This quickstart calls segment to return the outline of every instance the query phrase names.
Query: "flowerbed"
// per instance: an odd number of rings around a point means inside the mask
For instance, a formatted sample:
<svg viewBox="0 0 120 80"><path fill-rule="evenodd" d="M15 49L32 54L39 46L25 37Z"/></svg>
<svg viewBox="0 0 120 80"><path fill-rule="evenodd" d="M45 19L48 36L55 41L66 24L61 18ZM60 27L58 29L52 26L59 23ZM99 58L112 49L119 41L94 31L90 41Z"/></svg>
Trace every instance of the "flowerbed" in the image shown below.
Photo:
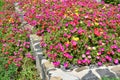
<svg viewBox="0 0 120 80"><path fill-rule="evenodd" d="M21 23L19 19L19 15L14 11L14 5L8 2L3 2L6 4L3 6L3 10L0 13L0 64L0 80L31 80L35 79L35 80L39 79L35 66L35 58L32 56L30 48L29 36L31 32L32 31L30 31L26 29L22 29L20 26Z"/></svg>
<svg viewBox="0 0 120 80"><path fill-rule="evenodd" d="M42 45L44 51L47 58L51 60L56 67L59 67L61 63L65 68L67 68L71 65L85 65L96 64L100 66L104 64L109 63L119 64L120 60L120 31L119 33L120 27L120 5L114 6L110 4L105 4L104 2L100 3L95 2L97 1L91 0L59 0L61 1L53 0L40 0L42 1L36 0L30 0L29 2L27 1L19 2L19 4L24 11L26 11L25 15L24 16L25 20L30 24L38 28L39 29L36 34L43 37L43 39L41 42L41 47Z"/></svg>

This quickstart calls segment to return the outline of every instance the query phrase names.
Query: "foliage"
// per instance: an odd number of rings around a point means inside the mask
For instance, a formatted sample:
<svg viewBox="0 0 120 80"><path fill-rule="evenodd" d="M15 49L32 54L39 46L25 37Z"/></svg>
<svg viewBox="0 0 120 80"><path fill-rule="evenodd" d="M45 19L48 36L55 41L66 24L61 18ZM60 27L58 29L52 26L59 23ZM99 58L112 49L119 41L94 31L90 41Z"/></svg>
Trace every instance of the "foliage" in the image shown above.
<svg viewBox="0 0 120 80"><path fill-rule="evenodd" d="M15 12L13 7L14 5L10 3L5 2L4 9L3 7L4 11L2 13L1 11L0 20L0 64L1 62L0 67L1 67L0 72L0 80L33 80L33 79L37 80L39 79L35 66L35 60L34 56L32 56L30 47L29 36L32 32L30 30L26 29L22 29L20 25L21 25L20 18L19 20L19 15ZM12 6L10 7L12 8L5 8L9 6L8 5Z"/></svg>
<svg viewBox="0 0 120 80"><path fill-rule="evenodd" d="M120 4L120 0L104 0L104 2L116 5L119 4Z"/></svg>
<svg viewBox="0 0 120 80"><path fill-rule="evenodd" d="M0 12L2 9L2 7L4 4L3 0L0 0Z"/></svg>

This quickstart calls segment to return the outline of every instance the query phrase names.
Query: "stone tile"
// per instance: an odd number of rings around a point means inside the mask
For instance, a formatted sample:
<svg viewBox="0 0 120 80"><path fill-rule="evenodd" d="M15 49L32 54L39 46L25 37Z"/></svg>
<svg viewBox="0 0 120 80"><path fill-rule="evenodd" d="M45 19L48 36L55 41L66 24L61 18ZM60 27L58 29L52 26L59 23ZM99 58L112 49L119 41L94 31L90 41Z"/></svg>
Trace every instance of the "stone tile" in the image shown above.
<svg viewBox="0 0 120 80"><path fill-rule="evenodd" d="M40 40L35 40L34 39L33 44L38 43L40 44Z"/></svg>
<svg viewBox="0 0 120 80"><path fill-rule="evenodd" d="M116 73L119 78L120 78L120 66L115 66L117 67L113 67L111 70Z"/></svg>
<svg viewBox="0 0 120 80"><path fill-rule="evenodd" d="M62 70L57 68L55 71L51 71L48 73L52 75L49 75L52 77L59 76L64 80L79 80L81 79L76 76L63 71ZM79 75L80 75L80 74L79 73Z"/></svg>
<svg viewBox="0 0 120 80"><path fill-rule="evenodd" d="M96 0L97 2L101 2L101 0Z"/></svg>
<svg viewBox="0 0 120 80"><path fill-rule="evenodd" d="M84 76L83 76L81 80L99 80L99 78L94 74L93 74L91 70Z"/></svg>
<svg viewBox="0 0 120 80"><path fill-rule="evenodd" d="M96 72L102 77L112 78L116 78L115 74L109 71L111 70L108 69L97 69Z"/></svg>
<svg viewBox="0 0 120 80"><path fill-rule="evenodd" d="M62 78L60 77L51 77L50 80L62 80Z"/></svg>
<svg viewBox="0 0 120 80"><path fill-rule="evenodd" d="M37 40L39 40L43 39L35 34L31 34L30 36L33 40L33 42Z"/></svg>
<svg viewBox="0 0 120 80"><path fill-rule="evenodd" d="M31 30L35 27L28 24L27 24L23 26L25 27L23 28Z"/></svg>
<svg viewBox="0 0 120 80"><path fill-rule="evenodd" d="M80 67L75 70L77 72L83 71L84 70L89 68L85 66L82 67Z"/></svg>
<svg viewBox="0 0 120 80"><path fill-rule="evenodd" d="M38 42L35 46L34 44L34 48L36 49L40 49L40 44Z"/></svg>
<svg viewBox="0 0 120 80"><path fill-rule="evenodd" d="M15 1L14 5L17 6L20 4L16 2Z"/></svg>
<svg viewBox="0 0 120 80"><path fill-rule="evenodd" d="M55 68L53 64L52 64L48 61L44 63L43 62L44 69L45 67L46 72L50 69L54 69Z"/></svg>

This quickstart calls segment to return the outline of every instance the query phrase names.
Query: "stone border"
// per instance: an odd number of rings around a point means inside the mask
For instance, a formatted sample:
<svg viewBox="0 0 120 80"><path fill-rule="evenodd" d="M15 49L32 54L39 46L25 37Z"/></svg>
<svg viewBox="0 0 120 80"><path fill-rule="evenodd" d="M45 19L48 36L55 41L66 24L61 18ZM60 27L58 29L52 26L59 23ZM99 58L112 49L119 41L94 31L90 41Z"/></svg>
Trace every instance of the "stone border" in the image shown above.
<svg viewBox="0 0 120 80"><path fill-rule="evenodd" d="M64 71L60 68L55 68L51 62L50 62L43 56L42 49L40 46L40 42L41 38L34 34L32 34L31 36L30 34L31 47L36 58L36 64L38 71L40 71L39 73L41 74L41 78L44 80L99 80L103 77L114 78L120 78L120 65L110 66L106 67L108 66L106 66L91 68L87 67L89 66L77 67L70 71Z"/></svg>
<svg viewBox="0 0 120 80"><path fill-rule="evenodd" d="M42 79L43 80L99 80L103 77L114 78L120 78L120 65L110 66L107 67L107 66L98 67L90 66L77 67L72 70L68 71L64 71L63 69L59 68L55 68L52 63L47 60L43 55L41 45L40 47L40 43L41 37L39 37L35 34L31 34L30 37L31 49L36 59L36 67L40 76ZM19 8L19 7L18 3L13 4L15 5L15 9L18 14L20 15L20 19L22 23L21 26L24 28L28 28L32 30L32 29L34 26L29 25L24 19L24 12L22 12Z"/></svg>

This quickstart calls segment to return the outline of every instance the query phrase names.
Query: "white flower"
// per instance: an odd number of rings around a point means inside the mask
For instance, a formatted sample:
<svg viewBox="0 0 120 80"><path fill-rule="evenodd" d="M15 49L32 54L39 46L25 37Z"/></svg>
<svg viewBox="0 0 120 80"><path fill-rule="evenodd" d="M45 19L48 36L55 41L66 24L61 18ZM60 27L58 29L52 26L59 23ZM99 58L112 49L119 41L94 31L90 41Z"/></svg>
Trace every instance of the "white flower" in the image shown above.
<svg viewBox="0 0 120 80"><path fill-rule="evenodd" d="M96 50L96 47L92 47L93 50Z"/></svg>

